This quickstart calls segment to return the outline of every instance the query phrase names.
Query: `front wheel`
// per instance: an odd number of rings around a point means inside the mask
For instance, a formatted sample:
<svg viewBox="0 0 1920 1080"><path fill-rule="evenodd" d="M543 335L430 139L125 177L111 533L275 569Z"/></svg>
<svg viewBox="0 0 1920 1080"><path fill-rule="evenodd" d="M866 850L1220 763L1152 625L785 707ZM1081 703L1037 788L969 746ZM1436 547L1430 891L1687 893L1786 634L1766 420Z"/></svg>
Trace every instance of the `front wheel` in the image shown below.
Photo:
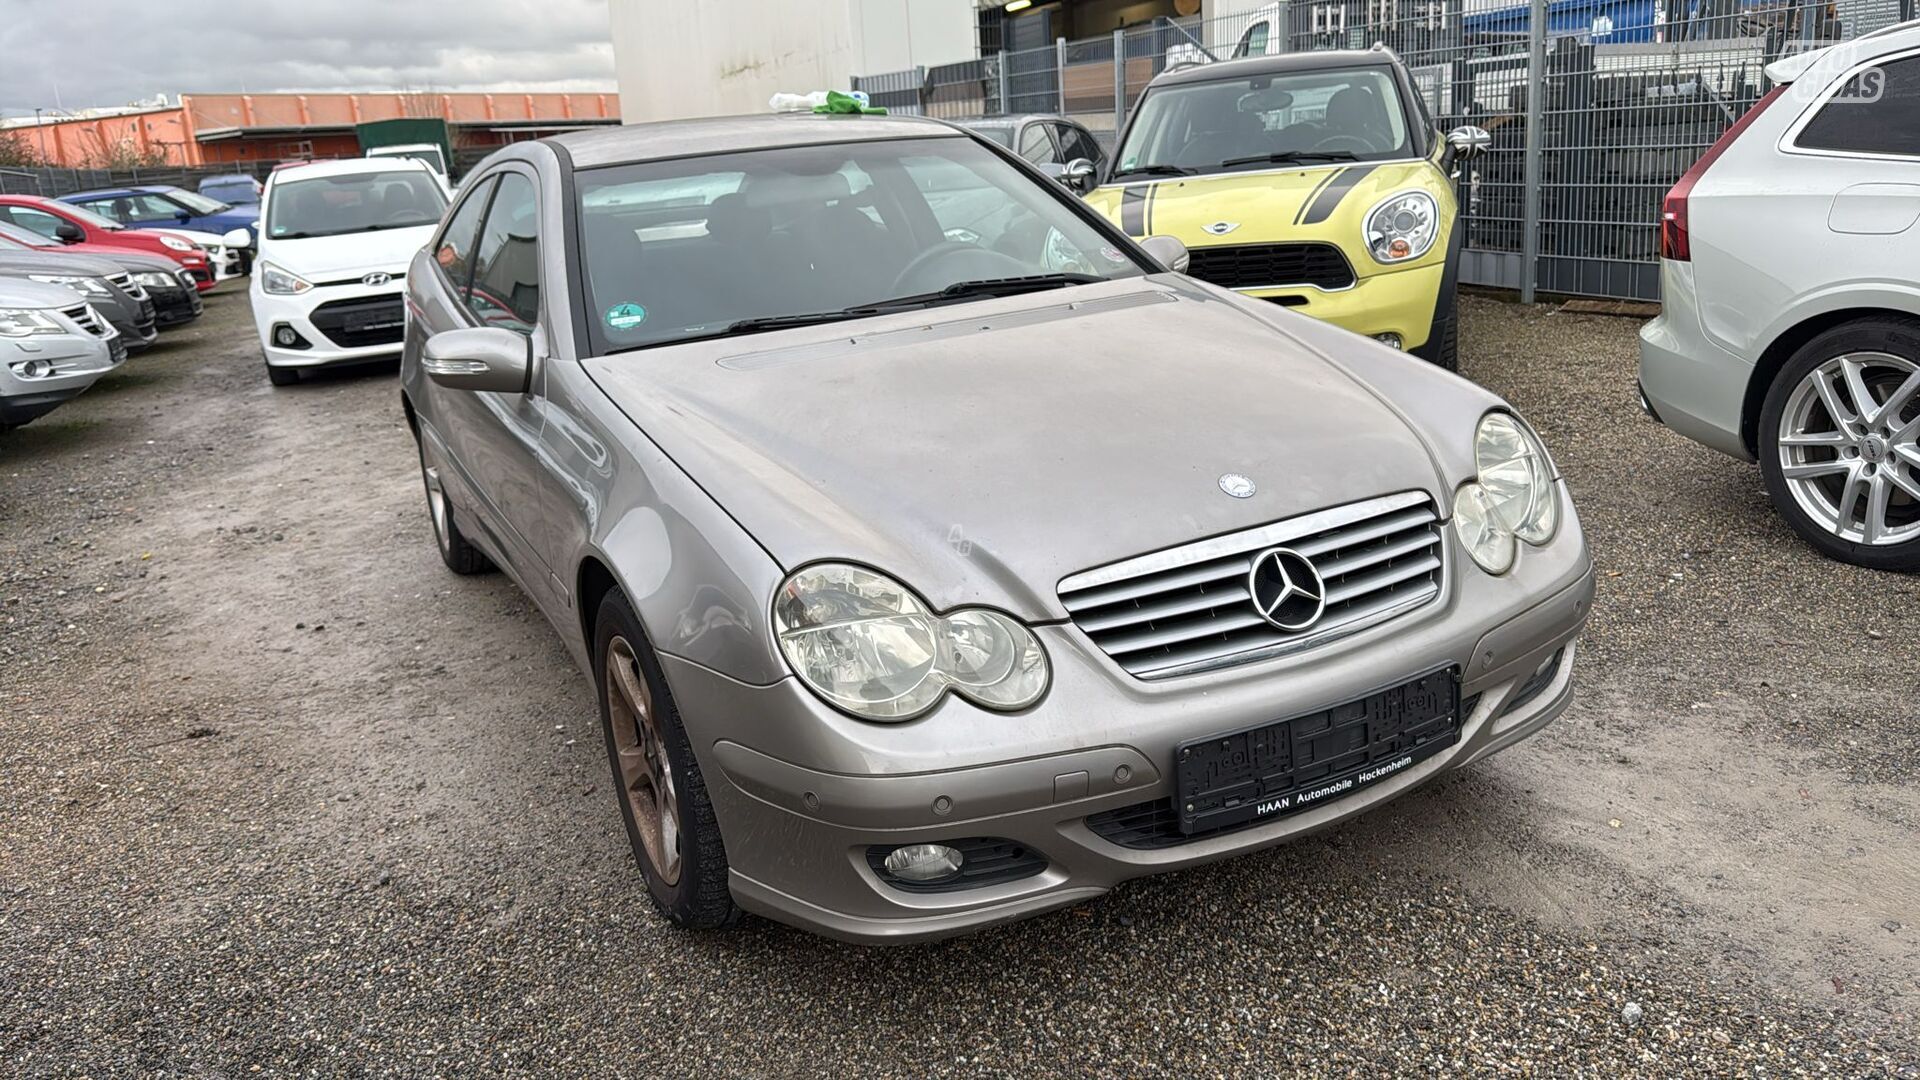
<svg viewBox="0 0 1920 1080"><path fill-rule="evenodd" d="M655 905L671 922L693 929L714 929L735 921L740 913L729 892L727 855L697 761L662 672L624 595L617 589L606 596L599 607L593 644L604 736L619 805L631 847Z"/></svg>
<svg viewBox="0 0 1920 1080"><path fill-rule="evenodd" d="M487 572L495 568L487 556L465 538L455 519L439 467L430 464L423 439L418 448L429 513L435 535L437 549L445 565L456 574L473 575Z"/></svg>
<svg viewBox="0 0 1920 1080"><path fill-rule="evenodd" d="M1890 317L1852 322L1820 334L1795 353L1771 385L1761 412L1759 450L1764 478L1772 501L1796 532L1828 557L1873 569L1920 572L1920 320Z"/></svg>

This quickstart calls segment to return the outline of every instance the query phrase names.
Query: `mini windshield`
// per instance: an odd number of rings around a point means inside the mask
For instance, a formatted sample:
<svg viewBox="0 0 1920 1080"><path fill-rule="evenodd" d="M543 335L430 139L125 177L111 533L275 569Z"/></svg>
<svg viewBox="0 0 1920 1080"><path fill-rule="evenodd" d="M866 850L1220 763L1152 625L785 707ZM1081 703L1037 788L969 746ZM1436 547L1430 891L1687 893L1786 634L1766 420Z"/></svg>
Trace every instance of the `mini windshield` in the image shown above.
<svg viewBox="0 0 1920 1080"><path fill-rule="evenodd" d="M277 240L299 239L430 225L438 221L447 204L439 186L426 172L414 169L375 173L359 173L290 180L276 184L269 195L265 221L267 237Z"/></svg>
<svg viewBox="0 0 1920 1080"><path fill-rule="evenodd" d="M1069 207L1065 193L1035 182L986 147L966 138L940 137L797 147L582 170L576 179L592 321L602 352L885 312L1138 275L1146 270L1097 226Z"/></svg>
<svg viewBox="0 0 1920 1080"><path fill-rule="evenodd" d="M1198 173L1290 163L1382 160L1413 155L1406 112L1388 68L1361 67L1344 70L1239 78L1170 86L1148 92L1117 156L1112 179L1125 180L1128 173Z"/></svg>
<svg viewBox="0 0 1920 1080"><path fill-rule="evenodd" d="M230 205L197 193L177 188L165 192L166 197L185 206L198 215L212 215L231 209Z"/></svg>

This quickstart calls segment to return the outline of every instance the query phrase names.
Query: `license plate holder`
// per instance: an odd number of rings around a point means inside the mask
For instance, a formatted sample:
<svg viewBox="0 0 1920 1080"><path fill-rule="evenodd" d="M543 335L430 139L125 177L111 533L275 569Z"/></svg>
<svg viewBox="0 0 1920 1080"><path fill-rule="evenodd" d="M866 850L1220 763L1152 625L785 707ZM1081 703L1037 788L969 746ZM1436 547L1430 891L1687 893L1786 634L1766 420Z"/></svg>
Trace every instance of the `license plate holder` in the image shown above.
<svg viewBox="0 0 1920 1080"><path fill-rule="evenodd" d="M1457 743L1461 729L1459 669L1447 667L1334 707L1245 730L1181 743L1175 750L1175 808L1182 834L1209 833L1305 810L1382 781Z"/></svg>

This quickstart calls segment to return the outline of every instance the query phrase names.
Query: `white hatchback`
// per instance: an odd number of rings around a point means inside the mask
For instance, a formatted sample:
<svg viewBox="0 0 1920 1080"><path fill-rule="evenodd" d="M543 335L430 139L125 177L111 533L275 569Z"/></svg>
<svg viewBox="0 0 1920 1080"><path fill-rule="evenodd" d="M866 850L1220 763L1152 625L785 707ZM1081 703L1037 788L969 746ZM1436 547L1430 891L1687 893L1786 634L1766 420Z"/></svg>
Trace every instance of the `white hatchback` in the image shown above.
<svg viewBox="0 0 1920 1080"><path fill-rule="evenodd" d="M1832 558L1880 569L1920 571L1920 247L1920 22L1909 22L1860 39L1780 60L1766 69L1776 87L1751 108L1667 193L1660 226L1663 313L1643 328L1640 376L1644 404L1659 422L1706 445L1760 464L1773 504L1801 536Z"/></svg>
<svg viewBox="0 0 1920 1080"><path fill-rule="evenodd" d="M302 369L399 355L404 339L403 281L411 258L431 236L447 204L439 179L419 161L355 159L302 165L273 173L263 194L259 249L249 290L270 381L279 386L297 382Z"/></svg>

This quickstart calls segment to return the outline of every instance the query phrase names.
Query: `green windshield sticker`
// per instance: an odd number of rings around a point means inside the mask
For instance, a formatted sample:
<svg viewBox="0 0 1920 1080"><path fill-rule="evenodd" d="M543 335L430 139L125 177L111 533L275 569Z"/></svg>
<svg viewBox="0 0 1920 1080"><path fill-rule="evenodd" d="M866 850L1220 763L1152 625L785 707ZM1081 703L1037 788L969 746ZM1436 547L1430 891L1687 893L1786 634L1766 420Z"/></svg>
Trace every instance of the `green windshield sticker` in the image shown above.
<svg viewBox="0 0 1920 1080"><path fill-rule="evenodd" d="M628 330L638 326L644 322L647 314L644 307L633 303L620 303L608 309L605 316L607 324L612 328L618 330Z"/></svg>

